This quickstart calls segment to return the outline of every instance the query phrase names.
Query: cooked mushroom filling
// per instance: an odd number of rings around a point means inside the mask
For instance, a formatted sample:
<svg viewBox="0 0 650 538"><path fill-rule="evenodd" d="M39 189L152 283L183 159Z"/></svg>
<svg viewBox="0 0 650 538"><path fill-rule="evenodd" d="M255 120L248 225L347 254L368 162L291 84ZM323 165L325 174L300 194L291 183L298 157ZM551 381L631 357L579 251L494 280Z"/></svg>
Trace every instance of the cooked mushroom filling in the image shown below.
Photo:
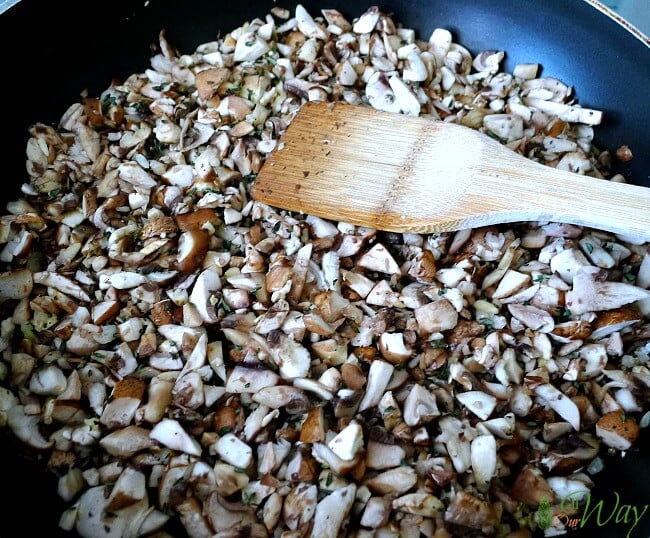
<svg viewBox="0 0 650 538"><path fill-rule="evenodd" d="M28 181L0 219L1 300L0 424L46 457L68 507L59 525L84 537L163 536L175 521L190 537L223 536L393 536L522 536L538 527L536 509L542 501L557 512L564 496L589 492L606 450L625 455L646 422L650 381L650 256L647 245L596 230L556 222L536 222L426 235L388 233L275 209L251 200L249 186L299 108L307 101L341 101L393 112L427 116L481 130L525 156L551 166L608 179L614 156L591 145L601 113L577 104L567 83L540 74L538 64L517 65L511 74L500 69L504 51L483 51L474 56L441 27L424 40L374 7L351 21L332 8L313 16L300 5L292 12L278 7L188 54L179 55L163 36L149 68L69 107L57 127L35 124L26 148Z"/></svg>

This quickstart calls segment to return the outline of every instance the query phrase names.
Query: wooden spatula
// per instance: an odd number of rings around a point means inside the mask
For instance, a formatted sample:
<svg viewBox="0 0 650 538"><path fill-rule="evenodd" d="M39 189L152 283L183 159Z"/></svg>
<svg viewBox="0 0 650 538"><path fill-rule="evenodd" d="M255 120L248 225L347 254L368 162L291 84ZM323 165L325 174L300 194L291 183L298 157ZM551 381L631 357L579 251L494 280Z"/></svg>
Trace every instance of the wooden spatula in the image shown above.
<svg viewBox="0 0 650 538"><path fill-rule="evenodd" d="M533 162L478 131L455 124L382 112L363 106L320 103L303 106L258 174L252 190L255 199L276 207L387 231L416 232L448 231L514 221L554 221L590 226L640 240L650 239L650 189L634 185L617 183L558 170Z"/></svg>

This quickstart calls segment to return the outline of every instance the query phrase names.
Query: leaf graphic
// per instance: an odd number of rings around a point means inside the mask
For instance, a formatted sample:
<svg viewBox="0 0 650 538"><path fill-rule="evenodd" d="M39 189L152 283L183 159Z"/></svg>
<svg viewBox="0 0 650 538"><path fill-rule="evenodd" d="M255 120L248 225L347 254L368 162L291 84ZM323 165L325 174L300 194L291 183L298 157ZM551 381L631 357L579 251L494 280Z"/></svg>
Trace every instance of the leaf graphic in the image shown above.
<svg viewBox="0 0 650 538"><path fill-rule="evenodd" d="M550 507L550 503L548 499L543 498L539 506L537 513L537 519L539 527L543 530L547 529L551 526L552 522L552 515Z"/></svg>

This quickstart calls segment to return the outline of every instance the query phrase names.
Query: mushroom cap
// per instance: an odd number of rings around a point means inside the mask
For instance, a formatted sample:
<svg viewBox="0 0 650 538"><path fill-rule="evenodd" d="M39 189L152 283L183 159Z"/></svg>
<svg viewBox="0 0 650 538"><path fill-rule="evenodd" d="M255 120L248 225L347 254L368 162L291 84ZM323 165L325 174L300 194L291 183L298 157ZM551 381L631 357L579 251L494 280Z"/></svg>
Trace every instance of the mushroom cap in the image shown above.
<svg viewBox="0 0 650 538"><path fill-rule="evenodd" d="M643 317L636 307L632 305L627 305L616 309L600 312L592 323L592 332L590 335L591 340L599 340L641 321Z"/></svg>
<svg viewBox="0 0 650 538"><path fill-rule="evenodd" d="M638 437L640 429L638 425L634 419L626 416L623 411L612 411L603 415L596 424L596 435L609 447L620 450L627 450Z"/></svg>

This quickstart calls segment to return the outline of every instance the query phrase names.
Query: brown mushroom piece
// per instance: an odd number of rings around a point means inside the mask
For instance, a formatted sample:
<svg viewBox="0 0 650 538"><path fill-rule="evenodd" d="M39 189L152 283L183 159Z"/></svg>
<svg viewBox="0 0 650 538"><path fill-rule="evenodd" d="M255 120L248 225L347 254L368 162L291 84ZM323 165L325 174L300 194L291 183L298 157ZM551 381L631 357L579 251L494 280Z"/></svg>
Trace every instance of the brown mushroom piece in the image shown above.
<svg viewBox="0 0 650 538"><path fill-rule="evenodd" d="M196 229L184 232L180 235L178 245L178 266L180 271L187 273L191 273L200 267L208 250L209 240L207 232Z"/></svg>
<svg viewBox="0 0 650 538"><path fill-rule="evenodd" d="M638 437L640 429L635 419L631 417L627 417L623 411L613 411L603 415L596 424L596 435L609 447L619 450L625 450L629 449Z"/></svg>
<svg viewBox="0 0 650 538"><path fill-rule="evenodd" d="M460 491L455 494L450 503L445 510L444 517L445 522L480 531L489 534L493 533L498 523L498 517L492 506L486 502L464 491Z"/></svg>

